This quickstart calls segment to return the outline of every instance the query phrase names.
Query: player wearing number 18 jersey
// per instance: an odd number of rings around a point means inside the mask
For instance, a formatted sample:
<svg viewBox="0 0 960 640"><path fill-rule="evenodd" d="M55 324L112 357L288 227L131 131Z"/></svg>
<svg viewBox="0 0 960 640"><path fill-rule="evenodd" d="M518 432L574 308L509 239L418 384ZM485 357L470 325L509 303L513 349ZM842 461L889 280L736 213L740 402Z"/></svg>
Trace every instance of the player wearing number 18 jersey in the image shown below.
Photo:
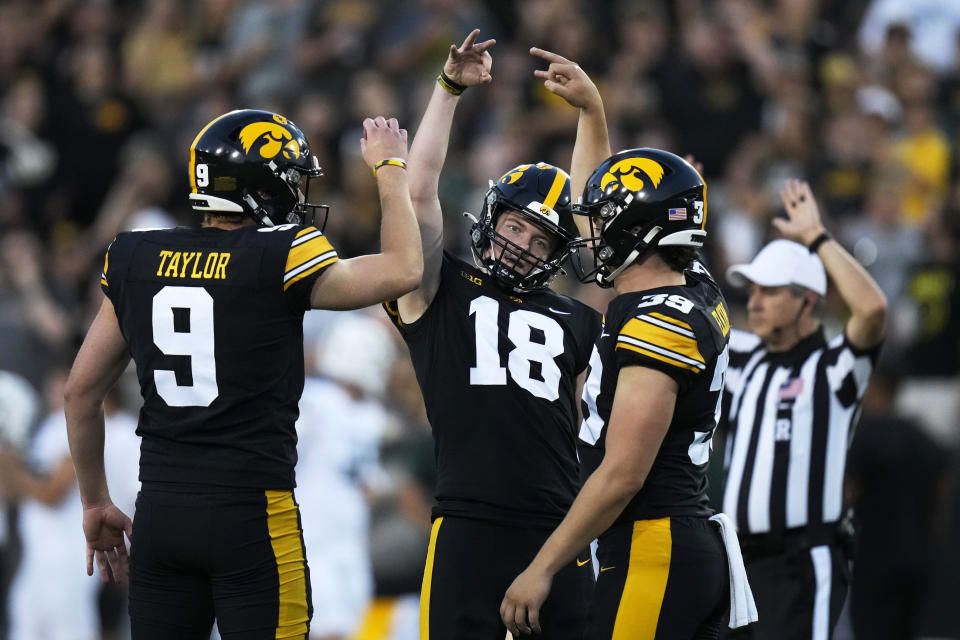
<svg viewBox="0 0 960 640"><path fill-rule="evenodd" d="M102 398L133 357L144 401L137 430L142 437L136 531L130 553L130 612L133 640L208 639L215 617L223 639L307 638L310 618L310 587L294 490L298 404L304 383L302 316L310 308L346 309L370 305L408 292L420 278L422 258L404 170L394 165L379 171L378 181L384 213L381 253L342 261L320 229L300 223L311 213L301 186L321 172L300 130L279 114L242 109L217 118L202 130L190 147L191 201L204 218L202 227L120 233L107 252L101 282L106 297L71 370L66 393L68 434L84 507L84 530L88 544L88 574L95 556L104 580L108 561L115 577L122 580L127 568L123 534L131 535L131 521L111 503L103 476ZM405 134L393 120L365 120L362 151L367 165L406 155Z"/></svg>
<svg viewBox="0 0 960 640"><path fill-rule="evenodd" d="M411 148L411 190L424 244L425 268L421 287L386 307L408 345L434 436L438 474L432 530L420 601L420 639L425 640L501 640L507 635L496 609L511 578L523 567L570 506L578 488L576 441L579 377L586 370L590 348L600 328L600 315L588 306L546 288L568 255L578 233L570 209L570 179L564 171L548 163L522 164L509 171L490 187L470 235L475 266L443 252L443 222L437 188L457 98L442 82L436 86ZM571 560L556 579L554 597L546 604L544 639L581 640L594 573L585 550L579 563ZM474 31L459 49L453 46L444 71L455 83L477 84L488 78L490 41L473 46Z"/></svg>

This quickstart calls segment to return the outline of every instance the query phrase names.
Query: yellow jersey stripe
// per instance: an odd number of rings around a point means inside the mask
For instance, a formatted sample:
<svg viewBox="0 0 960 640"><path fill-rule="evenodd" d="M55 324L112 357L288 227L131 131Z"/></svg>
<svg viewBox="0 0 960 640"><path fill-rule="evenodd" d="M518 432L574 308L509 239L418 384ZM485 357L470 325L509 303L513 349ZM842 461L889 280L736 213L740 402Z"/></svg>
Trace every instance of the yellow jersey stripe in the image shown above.
<svg viewBox="0 0 960 640"><path fill-rule="evenodd" d="M190 147L190 151L189 170L191 190L192 193L197 193L196 174L196 145L207 130L215 123L230 113L226 113L216 118L202 128L193 141Z"/></svg>
<svg viewBox="0 0 960 640"><path fill-rule="evenodd" d="M316 227L311 226L303 229L296 234L295 238L299 238L306 234L311 233L315 231L317 231Z"/></svg>
<svg viewBox="0 0 960 640"><path fill-rule="evenodd" d="M663 321L668 322L682 328L692 331L692 326L680 320L674 318L670 316L657 312L651 312L649 315Z"/></svg>
<svg viewBox="0 0 960 640"><path fill-rule="evenodd" d="M328 258L297 274L293 277L285 282L284 286L284 290L286 290L295 283L302 279L331 264L332 264L340 259L335 254Z"/></svg>
<svg viewBox="0 0 960 640"><path fill-rule="evenodd" d="M567 177L562 170L557 169L556 172L555 178L543 204L549 208L554 209L563 190L563 187L567 180Z"/></svg>
<svg viewBox="0 0 960 640"><path fill-rule="evenodd" d="M402 327L403 323L399 313L399 307L397 301L389 301L383 303L383 307L390 317L394 318L398 326ZM395 308L390 305L395 304Z"/></svg>
<svg viewBox="0 0 960 640"><path fill-rule="evenodd" d="M699 351L696 339L690 335L682 334L659 325L636 318L631 318L620 331L618 339L628 338L655 346L678 355L695 362L705 364L705 360Z"/></svg>
<svg viewBox="0 0 960 640"><path fill-rule="evenodd" d="M420 640L429 640L430 602L431 587L433 567L436 545L439 529L443 521L443 517L439 517L434 522L431 531L421 591L419 617L419 633Z"/></svg>
<svg viewBox="0 0 960 640"><path fill-rule="evenodd" d="M279 583L279 609L275 638L302 638L308 631L308 609L306 575L305 569L306 565L300 527L298 521L298 510L293 498L292 490L281 491L265 490L268 528L277 566Z"/></svg>
<svg viewBox="0 0 960 640"><path fill-rule="evenodd" d="M626 577L615 620L612 640L651 640L655 638L669 574L672 550L672 539L669 518L634 522Z"/></svg>
<svg viewBox="0 0 960 640"><path fill-rule="evenodd" d="M105 286L109 286L109 284L105 278L101 277L101 281L100 279L101 284Z"/></svg>
<svg viewBox="0 0 960 640"><path fill-rule="evenodd" d="M334 250L328 239L322 235L313 237L309 240L291 247L289 251L285 267L285 273L287 274L304 264L317 257Z"/></svg>
<svg viewBox="0 0 960 640"><path fill-rule="evenodd" d="M616 348L622 348L631 350L664 362L681 368L690 370L699 373L701 369L696 366L644 348L642 347L622 342L618 342Z"/></svg>

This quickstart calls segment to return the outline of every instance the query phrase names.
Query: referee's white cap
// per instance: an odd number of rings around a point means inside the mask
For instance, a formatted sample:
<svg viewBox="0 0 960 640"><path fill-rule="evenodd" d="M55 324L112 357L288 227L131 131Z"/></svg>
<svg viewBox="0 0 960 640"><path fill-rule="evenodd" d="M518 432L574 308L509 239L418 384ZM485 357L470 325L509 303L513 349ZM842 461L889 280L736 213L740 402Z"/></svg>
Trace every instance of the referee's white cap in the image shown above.
<svg viewBox="0 0 960 640"><path fill-rule="evenodd" d="M727 280L735 286L744 287L752 283L768 287L792 285L798 285L809 289L822 296L826 293L827 283L825 269L819 257L808 250L806 246L787 240L779 239L771 242L764 247L749 264L732 265L727 271Z"/></svg>

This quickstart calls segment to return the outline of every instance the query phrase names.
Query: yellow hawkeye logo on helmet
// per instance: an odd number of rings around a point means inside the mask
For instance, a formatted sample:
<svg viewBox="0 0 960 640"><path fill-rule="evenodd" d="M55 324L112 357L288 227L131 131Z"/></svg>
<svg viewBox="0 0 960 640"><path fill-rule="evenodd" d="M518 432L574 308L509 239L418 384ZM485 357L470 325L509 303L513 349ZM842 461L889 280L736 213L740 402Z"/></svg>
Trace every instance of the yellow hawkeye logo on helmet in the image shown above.
<svg viewBox="0 0 960 640"><path fill-rule="evenodd" d="M259 152L260 156L266 159L274 158L282 151L285 158L290 159L297 159L300 154L300 146L287 129L279 124L268 122L254 122L244 127L238 136L245 152L249 154L256 143L260 142Z"/></svg>
<svg viewBox="0 0 960 640"><path fill-rule="evenodd" d="M512 171L502 176L499 182L505 184L512 184L518 180L531 165L527 164L528 165L521 165L517 167Z"/></svg>
<svg viewBox="0 0 960 640"><path fill-rule="evenodd" d="M663 167L655 161L647 158L626 158L612 165L604 175L601 182L601 188L604 192L608 192L608 186L616 182L626 189L635 192L644 189L644 175L652 182L654 188L658 187L664 173Z"/></svg>

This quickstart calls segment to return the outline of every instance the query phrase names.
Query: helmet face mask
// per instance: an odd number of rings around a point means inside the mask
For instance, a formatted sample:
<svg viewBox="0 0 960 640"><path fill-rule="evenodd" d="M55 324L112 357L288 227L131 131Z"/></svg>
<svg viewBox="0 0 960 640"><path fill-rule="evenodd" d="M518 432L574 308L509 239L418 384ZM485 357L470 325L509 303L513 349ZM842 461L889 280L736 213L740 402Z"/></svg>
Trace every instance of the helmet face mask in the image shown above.
<svg viewBox="0 0 960 640"><path fill-rule="evenodd" d="M268 111L238 110L222 115L204 127L191 145L189 167L191 187L190 201L194 210L203 213L250 216L262 227L288 223L315 224L317 209L322 210L325 225L328 207L324 205L310 203L308 199L310 180L323 175L316 157L312 155L303 132L283 116Z"/></svg>
<svg viewBox="0 0 960 640"><path fill-rule="evenodd" d="M578 243L592 252L593 269L585 268L580 253L572 262L581 282L595 282L603 287L611 287L615 278L627 267L643 259L657 247L701 247L706 234L706 186L701 176L688 162L671 153L655 149L643 148L622 151L610 157L597 167L585 185L582 204L574 206L574 213L589 217L592 236Z"/></svg>
<svg viewBox="0 0 960 640"><path fill-rule="evenodd" d="M490 187L485 197L483 211L470 230L471 245L477 266L511 289L526 291L545 288L561 270L562 264L570 254L579 234L573 219L570 204L569 176L561 169L542 162L534 165L520 165L510 170ZM523 232L546 236L552 245L545 251L538 251L514 242L497 228L509 213L526 226Z"/></svg>

